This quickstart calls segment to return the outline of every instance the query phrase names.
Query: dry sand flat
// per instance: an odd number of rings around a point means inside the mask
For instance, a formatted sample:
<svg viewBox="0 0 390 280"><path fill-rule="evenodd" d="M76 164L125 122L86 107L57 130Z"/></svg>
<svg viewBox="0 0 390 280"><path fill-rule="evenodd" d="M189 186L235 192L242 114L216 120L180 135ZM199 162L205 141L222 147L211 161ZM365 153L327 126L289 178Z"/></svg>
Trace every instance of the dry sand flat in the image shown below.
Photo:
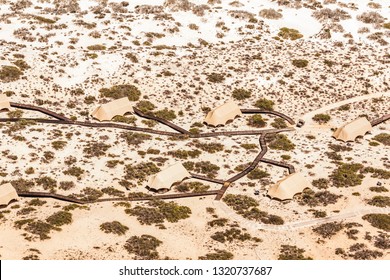
<svg viewBox="0 0 390 280"><path fill-rule="evenodd" d="M370 121L389 113L389 29L390 7L381 1L288 1L215 1L127 1L4 1L0 2L0 67L16 65L23 74L12 79L0 72L0 92L9 95L12 102L37 105L82 121L93 121L89 114L98 106L114 99L102 96L100 89L125 84L134 85L141 93L139 100L152 102L156 106L155 111L166 108L175 112L176 117L172 122L187 130L195 127L194 123L203 121L207 111L231 99L234 89L249 89L252 95L242 100L236 100L240 108L253 108L259 97L274 101L274 109L288 115L296 121L302 117L307 125L293 131L283 133L296 147L289 151L270 149L264 157L291 164L311 182L323 178L328 179L339 166L337 162L356 163L382 170L389 170L389 148L373 139L380 134L389 134L389 121L375 126L371 132L351 145L349 151L333 151L331 145L349 146L332 138L331 130L364 114ZM142 225L135 217L125 213L125 208L110 202L87 205L88 209L72 209L72 222L50 232L50 239L40 240L39 235L28 233L28 219L43 221L69 204L47 198L42 206L30 205L32 198L24 198L0 210L0 259L38 258L43 259L120 259L143 258L128 252L123 246L132 236L151 235L163 242L157 249L160 258L194 259L219 250L230 251L235 259L274 259L280 257L282 244L305 249L304 256L316 259L367 258L389 259L389 232L374 227L361 217L369 210L378 209L377 213L389 213L388 202L379 207L368 204L375 195L389 199L388 192L375 192L370 189L380 182L383 189L390 189L388 174L365 173L361 183L350 187L337 187L330 181L327 189L311 188L317 194L325 191L340 197L329 204L305 205L299 196L288 202L270 200L266 195L267 189L288 174L287 169L263 163L257 167L270 175L261 179L243 177L229 187L226 194L245 195L255 200L260 210L281 217L285 224L277 231L268 230L272 225L243 218L222 202L214 203L214 196L174 200L177 204L189 207L192 212L190 216L175 223L163 222L165 229L154 225ZM29 187L31 191L54 191L62 195L80 194L85 187L97 190L112 187L127 196L129 192L147 193L146 182L126 177L126 165L152 162L162 169L178 161L209 161L220 168L216 173L216 178L227 179L237 173L236 167L252 161L260 151L258 136L237 136L200 139L201 143L223 145L223 149L213 153L201 150L193 140L171 140L164 136L153 135L138 145L127 144L121 130L39 123L24 127L2 122L1 150L3 163L0 170L3 181ZM313 211L344 223L344 227L327 239L312 230L319 225L328 223ZM203 132L259 129L247 125L250 115L244 115L223 127L198 127ZM238 240L219 242L210 236L236 228L264 241ZM100 230L100 224L116 221L129 228L124 235L107 234ZM169 151L200 149L199 157L183 159L174 158ZM296 28L303 37L296 40L285 39L279 33L281 27ZM91 143L104 143L108 148L101 155L89 157L86 150ZM165 131L173 131L165 125L145 123L145 119L135 116L134 125ZM277 20L259 15L263 9L273 9L282 15ZM331 115L330 121L320 125L311 118L320 113ZM48 118L39 112L23 110L22 118ZM339 20L325 8L342 10L351 16ZM206 223L219 218L229 219L225 225L211 227ZM71 167L81 168L83 172L78 176L63 174ZM276 117L261 114L269 129ZM1 111L0 118L19 117L17 113ZM307 65L301 68L293 65L293 60L307 60ZM146 202L132 202L130 210L140 206L149 207ZM65 141L64 147L57 150L53 147L55 141ZM213 190L220 189L220 184L202 182ZM27 220L20 229L15 227L15 221ZM323 29L331 29L330 38L324 38ZM366 11L373 13L366 19L359 17ZM305 224L292 231L289 225ZM242 144L256 145L247 150ZM254 195L254 190L260 190L260 196ZM324 19L315 13L331 17ZM193 178L185 182L199 182Z"/></svg>

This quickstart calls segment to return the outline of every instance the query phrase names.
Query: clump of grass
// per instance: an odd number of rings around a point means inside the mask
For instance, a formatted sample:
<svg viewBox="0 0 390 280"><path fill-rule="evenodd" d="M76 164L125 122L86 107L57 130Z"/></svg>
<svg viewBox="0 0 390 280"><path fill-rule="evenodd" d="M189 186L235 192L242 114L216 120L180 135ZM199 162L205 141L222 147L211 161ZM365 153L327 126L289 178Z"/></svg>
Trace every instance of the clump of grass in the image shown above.
<svg viewBox="0 0 390 280"><path fill-rule="evenodd" d="M176 158L182 159L195 158L199 157L199 156L201 153L201 151L197 150L191 150L193 151L185 150L175 150L173 151L168 151L168 155L172 156Z"/></svg>
<svg viewBox="0 0 390 280"><path fill-rule="evenodd" d="M159 259L159 255L157 249L162 243L163 242L154 237L150 235L142 235L140 236L133 236L127 240L124 246L125 249L131 254L135 254L138 259L145 260Z"/></svg>
<svg viewBox="0 0 390 280"><path fill-rule="evenodd" d="M73 176L80 180L82 175L85 173L85 170L79 167L74 166L69 168L66 170L62 172L66 175L68 175Z"/></svg>
<svg viewBox="0 0 390 280"><path fill-rule="evenodd" d="M122 84L124 85L117 85L113 86L110 88L103 88L99 90L99 91L103 97L106 97L116 99L127 97L131 101L136 101L140 98L141 94L140 90L136 87L137 86L126 84Z"/></svg>
<svg viewBox="0 0 390 280"><path fill-rule="evenodd" d="M28 222L24 229L31 234L39 236L40 240L50 239L50 237L49 235L52 230L60 231L61 229L54 226L48 223L39 220L37 221L32 221Z"/></svg>
<svg viewBox="0 0 390 280"><path fill-rule="evenodd" d="M221 227L222 227L226 225L228 221L226 218L217 218L219 219L215 219L207 223L210 227L216 227L214 226Z"/></svg>
<svg viewBox="0 0 390 280"><path fill-rule="evenodd" d="M223 231L218 231L213 234L210 237L214 240L223 243L227 242L226 241L231 243L232 242L236 240L245 241L249 240L251 239L251 235L247 233L243 233L240 229L236 228L230 228Z"/></svg>
<svg viewBox="0 0 390 280"><path fill-rule="evenodd" d="M100 225L100 228L103 232L108 233L112 233L118 235L124 235L129 229L128 227L124 225L117 221L112 221L114 222L107 222Z"/></svg>
<svg viewBox="0 0 390 280"><path fill-rule="evenodd" d="M296 40L302 38L303 36L298 30L290 28L284 27L282 28L280 28L280 30L278 34L278 36L282 38L288 40Z"/></svg>
<svg viewBox="0 0 390 280"><path fill-rule="evenodd" d="M224 145L219 143L203 143L197 140L194 140L193 143L195 147L209 153L214 153L218 152L223 151L224 147Z"/></svg>
<svg viewBox="0 0 390 280"><path fill-rule="evenodd" d="M287 125L284 119L280 118L275 118L273 122L272 121L271 126L277 129L282 129L287 127Z"/></svg>
<svg viewBox="0 0 390 280"><path fill-rule="evenodd" d="M138 102L136 107L143 112L148 112L153 111L156 107L153 103L147 100L142 100Z"/></svg>
<svg viewBox="0 0 390 280"><path fill-rule="evenodd" d="M248 173L247 177L251 180L259 180L270 176L271 175L267 172L258 168L255 168L255 169Z"/></svg>
<svg viewBox="0 0 390 280"><path fill-rule="evenodd" d="M166 120L171 121L175 119L176 117L176 115L174 111L172 110L167 109L169 108L164 108L164 109L153 112L151 114L157 117L162 118Z"/></svg>

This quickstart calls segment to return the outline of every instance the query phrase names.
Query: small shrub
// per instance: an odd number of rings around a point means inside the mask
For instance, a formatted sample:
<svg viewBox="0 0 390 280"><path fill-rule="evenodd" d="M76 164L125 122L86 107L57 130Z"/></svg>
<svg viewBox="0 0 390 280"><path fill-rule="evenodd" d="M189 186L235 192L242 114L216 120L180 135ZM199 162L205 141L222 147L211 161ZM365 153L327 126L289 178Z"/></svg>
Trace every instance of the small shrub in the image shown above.
<svg viewBox="0 0 390 280"><path fill-rule="evenodd" d="M263 9L259 12L259 16L260 16L267 19L274 19L276 20L282 18L282 14L273 9Z"/></svg>
<svg viewBox="0 0 390 280"><path fill-rule="evenodd" d="M286 135L281 134L277 134L272 137L270 142L268 146L270 146L268 147L275 150L279 150L290 151L295 149L295 144L294 144L290 141Z"/></svg>
<svg viewBox="0 0 390 280"><path fill-rule="evenodd" d="M103 45L98 44L94 45L91 45L87 47L88 50L95 51L106 50L106 47Z"/></svg>
<svg viewBox="0 0 390 280"><path fill-rule="evenodd" d="M149 235L141 235L140 237L138 236L133 236L127 240L124 246L125 249L131 254L135 254L137 258L141 259L142 260L147 260L158 259L159 255L156 249L157 249L162 243L163 242L154 237Z"/></svg>
<svg viewBox="0 0 390 280"><path fill-rule="evenodd" d="M160 171L160 168L155 165L155 164L151 162L146 162L148 163L140 163L136 165L132 165L130 164L125 166L125 179L130 180L137 180L138 182L142 182L146 180L146 177L156 173Z"/></svg>
<svg viewBox="0 0 390 280"><path fill-rule="evenodd" d="M74 167L67 168L69 169L62 172L66 175L68 175L73 176L80 180L82 175L84 174L85 170L79 167L72 166Z"/></svg>
<svg viewBox="0 0 390 280"><path fill-rule="evenodd" d="M249 126L259 128L265 127L268 124L264 120L261 115L259 115L257 114L252 116L248 119L247 124Z"/></svg>
<svg viewBox="0 0 390 280"><path fill-rule="evenodd" d="M126 226L117 221L112 221L114 222L107 222L100 225L100 228L103 232L107 233L111 233L119 235L124 235L129 228Z"/></svg>
<svg viewBox="0 0 390 280"><path fill-rule="evenodd" d="M147 100L142 100L138 102L136 107L143 112L148 112L153 111L156 107L153 103Z"/></svg>
<svg viewBox="0 0 390 280"><path fill-rule="evenodd" d="M116 99L127 97L131 101L137 101L141 95L140 91L136 86L127 84L122 84L124 85L116 85L110 88L103 88L99 90L99 91L103 97L106 97Z"/></svg>
<svg viewBox="0 0 390 280"><path fill-rule="evenodd" d="M388 232L390 231L390 214L367 214L362 217L363 220L367 220L372 226L385 231Z"/></svg>
<svg viewBox="0 0 390 280"><path fill-rule="evenodd" d="M258 202L254 199L250 197L245 195L241 195L227 194L228 195L224 196L223 200L225 203L236 211L248 210L249 208L259 206Z"/></svg>
<svg viewBox="0 0 390 280"><path fill-rule="evenodd" d="M279 260L312 260L312 258L310 257L306 257L302 254L306 251L305 250L297 247L298 246L285 245L281 245L280 253L278 259Z"/></svg>
<svg viewBox="0 0 390 280"><path fill-rule="evenodd" d="M51 144L54 149L56 150L60 150L64 149L64 148L67 144L67 142L65 141L53 141Z"/></svg>
<svg viewBox="0 0 390 280"><path fill-rule="evenodd" d="M23 72L18 68L14 66L2 66L0 70L0 80L3 82L10 82L18 80L23 74Z"/></svg>
<svg viewBox="0 0 390 280"><path fill-rule="evenodd" d="M329 115L325 114L316 114L312 119L320 124L323 124L328 122L331 118Z"/></svg>
<svg viewBox="0 0 390 280"><path fill-rule="evenodd" d="M207 79L209 82L216 83L220 83L224 81L225 80L225 76L223 74L212 72L214 73L210 73L212 74L207 75Z"/></svg>
<svg viewBox="0 0 390 280"><path fill-rule="evenodd" d="M226 225L228 221L226 218L219 218L214 220L213 220L207 223L210 227L216 227L214 226L221 227L222 227Z"/></svg>
<svg viewBox="0 0 390 280"><path fill-rule="evenodd" d="M142 133L132 132L125 132L120 135L126 141L128 145L131 145L138 146L144 142L144 141L152 139L152 138L150 135Z"/></svg>
<svg viewBox="0 0 390 280"><path fill-rule="evenodd" d="M298 30L290 28L284 27L282 28L280 28L280 30L278 34L278 36L284 39L295 40L302 38L303 36Z"/></svg>
<svg viewBox="0 0 390 280"><path fill-rule="evenodd" d="M234 256L233 254L225 250L215 250L215 252L213 253L209 253L204 256L200 256L199 259L200 260L232 260Z"/></svg>
<svg viewBox="0 0 390 280"><path fill-rule="evenodd" d="M274 102L271 100L264 98L260 98L262 99L258 99L255 103L254 106L260 109L267 110L273 110Z"/></svg>
<svg viewBox="0 0 390 280"><path fill-rule="evenodd" d="M346 187L360 185L364 176L361 174L356 173L364 167L360 164L347 164L343 163L335 170L334 170L330 176L330 178L333 184L337 187Z"/></svg>
<svg viewBox="0 0 390 280"><path fill-rule="evenodd" d="M381 133L372 138L374 139L372 140L374 140L381 143L386 146L390 146L390 134L386 133Z"/></svg>
<svg viewBox="0 0 390 280"><path fill-rule="evenodd" d="M87 158L104 156L106 153L106 152L111 146L102 142L90 142L84 147L83 151L85 155Z"/></svg>
<svg viewBox="0 0 390 280"><path fill-rule="evenodd" d="M271 175L267 172L258 168L256 168L253 170L247 175L248 179L253 180L259 180L270 176Z"/></svg>
<svg viewBox="0 0 390 280"><path fill-rule="evenodd" d="M319 226L313 229L314 232L318 234L323 238L330 238L335 235L344 228L344 225L342 223L334 222L329 222L331 223L326 223Z"/></svg>
<svg viewBox="0 0 390 280"><path fill-rule="evenodd" d="M284 119L280 118L275 118L273 122L272 121L271 126L277 129L282 129L287 127L287 125Z"/></svg>
<svg viewBox="0 0 390 280"><path fill-rule="evenodd" d="M301 59L295 59L292 61L292 65L294 65L294 66L299 68L303 68L307 67L309 62L307 60Z"/></svg>
<svg viewBox="0 0 390 280"><path fill-rule="evenodd" d="M241 88L235 88L233 92L232 97L237 100L244 100L250 97L251 96L251 92L252 91Z"/></svg>
<svg viewBox="0 0 390 280"><path fill-rule="evenodd" d="M53 214L46 219L46 223L47 222L53 226L57 226L59 227L63 225L70 224L72 223L72 214L68 212L64 211L60 211Z"/></svg>
<svg viewBox="0 0 390 280"><path fill-rule="evenodd" d="M231 229L226 229L224 232L220 231L215 232L214 234L210 236L213 240L223 243L225 243L227 241L231 243L232 242L236 240L244 241L248 240L252 239L251 238L250 234L246 233L241 233L243 232L239 229L235 228L229 228Z"/></svg>
<svg viewBox="0 0 390 280"><path fill-rule="evenodd" d="M371 205L379 207L390 207L390 197L386 196L375 196L367 202L370 206Z"/></svg>

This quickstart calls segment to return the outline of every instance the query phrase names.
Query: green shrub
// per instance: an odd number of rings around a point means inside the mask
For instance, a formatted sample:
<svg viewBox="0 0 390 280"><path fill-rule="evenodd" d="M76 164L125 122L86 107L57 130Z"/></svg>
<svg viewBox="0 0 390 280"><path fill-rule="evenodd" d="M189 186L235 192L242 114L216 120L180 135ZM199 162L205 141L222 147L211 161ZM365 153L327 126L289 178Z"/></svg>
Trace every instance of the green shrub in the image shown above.
<svg viewBox="0 0 390 280"><path fill-rule="evenodd" d="M377 186L379 187L370 187L369 190L373 192L388 192L388 189L382 186Z"/></svg>
<svg viewBox="0 0 390 280"><path fill-rule="evenodd" d="M72 223L72 214L68 212L64 211L60 211L53 214L46 219L46 223L47 222L53 226L57 226L59 227L63 225L70 224Z"/></svg>
<svg viewBox="0 0 390 280"><path fill-rule="evenodd" d="M260 98L255 102L254 106L260 109L267 110L273 110L273 107L275 103L271 100L264 98Z"/></svg>
<svg viewBox="0 0 390 280"><path fill-rule="evenodd" d="M284 119L280 118L275 118L273 122L272 121L271 126L277 129L282 129L287 127L287 125Z"/></svg>
<svg viewBox="0 0 390 280"><path fill-rule="evenodd" d="M306 251L305 250L297 247L298 246L285 245L281 245L280 253L278 259L279 260L312 260L312 258L310 257L306 257L302 254Z"/></svg>
<svg viewBox="0 0 390 280"><path fill-rule="evenodd" d="M312 119L320 124L323 124L328 122L331 118L329 115L325 114L316 114Z"/></svg>
<svg viewBox="0 0 390 280"><path fill-rule="evenodd" d="M313 180L312 183L313 186L318 188L321 189L327 189L329 184L329 180L325 178L318 178L320 179Z"/></svg>
<svg viewBox="0 0 390 280"><path fill-rule="evenodd" d="M8 117L11 118L21 118L23 116L23 112L24 111L20 110L16 109L18 110L11 111L7 113Z"/></svg>
<svg viewBox="0 0 390 280"><path fill-rule="evenodd" d="M247 150L253 150L258 148L258 145L254 144L242 144L239 146Z"/></svg>
<svg viewBox="0 0 390 280"><path fill-rule="evenodd" d="M91 45L87 47L88 50L95 51L106 50L106 47L103 45L98 44L94 45Z"/></svg>
<svg viewBox="0 0 390 280"><path fill-rule="evenodd" d="M134 63L138 63L139 62L137 56L131 53L128 53L124 56L129 59L130 59L130 61Z"/></svg>
<svg viewBox="0 0 390 280"><path fill-rule="evenodd" d="M372 138L374 139L372 140L374 140L381 143L386 146L390 146L390 134L386 133L381 133Z"/></svg>
<svg viewBox="0 0 390 280"><path fill-rule="evenodd" d="M51 190L53 191L57 186L57 181L54 179L48 176L42 176L42 177L35 179L36 184L41 186L45 189L43 190Z"/></svg>
<svg viewBox="0 0 390 280"><path fill-rule="evenodd" d="M112 187L107 187L100 190L102 191L102 192L108 195L118 197L124 197L124 192L116 189Z"/></svg>
<svg viewBox="0 0 390 280"><path fill-rule="evenodd" d="M390 207L390 197L386 196L375 196L367 202L370 206L371 205L379 207Z"/></svg>
<svg viewBox="0 0 390 280"><path fill-rule="evenodd" d="M72 166L74 167L67 168L69 169L62 172L66 175L68 175L73 176L80 180L82 175L84 174L85 170L79 167Z"/></svg>
<svg viewBox="0 0 390 280"><path fill-rule="evenodd" d="M51 144L54 149L56 150L60 150L64 149L64 148L67 144L67 142L65 141L53 141Z"/></svg>
<svg viewBox="0 0 390 280"><path fill-rule="evenodd" d="M141 95L140 91L136 86L127 84L122 84L124 85L117 85L113 86L110 88L103 88L99 90L99 91L103 97L106 97L116 99L127 97L131 101L137 101Z"/></svg>
<svg viewBox="0 0 390 280"><path fill-rule="evenodd" d="M220 168L220 167L208 161L202 161L194 163L195 162L191 162L187 161L189 162L184 162L183 165L187 170L193 171L197 173L205 174L206 176L211 178L215 178L218 173L218 171Z"/></svg>
<svg viewBox="0 0 390 280"><path fill-rule="evenodd" d="M252 127L261 128L266 126L268 124L264 120L261 115L254 115L248 118L247 125Z"/></svg>
<svg viewBox="0 0 390 280"><path fill-rule="evenodd" d="M294 144L290 141L286 135L280 134L275 134L275 135L268 137L271 138L268 147L275 150L279 150L290 151L295 149L295 144Z"/></svg>
<svg viewBox="0 0 390 280"><path fill-rule="evenodd" d="M172 156L176 158L182 159L195 158L199 157L199 156L201 153L201 151L197 150L188 151L186 150L176 150L172 151L168 151L168 155Z"/></svg>
<svg viewBox="0 0 390 280"><path fill-rule="evenodd" d="M223 243L225 243L227 241L231 243L232 242L236 240L244 241L249 240L251 239L251 235L247 233L241 233L243 232L239 229L235 228L229 228L231 229L227 229L224 231L218 231L214 233L214 234L210 236L213 240Z"/></svg>
<svg viewBox="0 0 390 280"><path fill-rule="evenodd" d="M162 118L166 120L171 121L175 119L176 117L176 115L174 111L172 110L167 109L169 108L164 108L164 109L157 111L156 111L152 113L151 114L157 117Z"/></svg>
<svg viewBox="0 0 390 280"><path fill-rule="evenodd" d="M35 185L35 182L31 180L32 181L24 179L20 178L20 179L10 181L10 182L14 188L15 188L17 192L26 192L31 191L31 187L32 189Z"/></svg>
<svg viewBox="0 0 390 280"><path fill-rule="evenodd" d="M278 36L284 39L295 40L302 38L303 36L298 30L290 28L284 27L282 28L280 28L280 30L278 34Z"/></svg>
<svg viewBox="0 0 390 280"><path fill-rule="evenodd" d="M175 189L180 192L188 192L192 191L194 193L204 192L208 190L211 187L200 182L187 182L185 183L181 183L181 184L176 186Z"/></svg>
<svg viewBox="0 0 390 280"><path fill-rule="evenodd" d="M41 16L35 16L37 15L33 16L35 20L36 20L41 23L52 24L56 23L56 20L49 19Z"/></svg>
<svg viewBox="0 0 390 280"><path fill-rule="evenodd" d="M33 222L29 222L25 228L26 231L32 234L37 235L39 236L40 240L50 239L49 233L50 235L51 230L55 230L59 231L60 229L55 227L52 225L48 223L41 221L31 221Z"/></svg>
<svg viewBox="0 0 390 280"><path fill-rule="evenodd" d="M256 168L253 170L247 175L248 179L253 180L257 180L265 178L270 176L271 175L267 172L258 168Z"/></svg>
<svg viewBox="0 0 390 280"><path fill-rule="evenodd" d="M363 220L366 220L374 227L385 231L388 232L390 231L390 214L367 214L362 217Z"/></svg>
<svg viewBox="0 0 390 280"><path fill-rule="evenodd" d="M321 225L313 229L314 232L318 234L323 238L330 238L335 235L344 228L344 225L342 223L334 222L330 222Z"/></svg>
<svg viewBox="0 0 390 280"><path fill-rule="evenodd" d="M90 142L86 144L83 150L84 153L87 158L104 156L106 153L106 152L111 146L102 142Z"/></svg>
<svg viewBox="0 0 390 280"><path fill-rule="evenodd" d="M325 191L315 192L309 189L305 189L299 197L298 195L298 201L300 205L307 205L311 207L315 207L320 205L325 206L329 205L330 204L335 204L341 196L342 195L338 195L328 192L330 191Z"/></svg>
<svg viewBox="0 0 390 280"><path fill-rule="evenodd" d="M19 59L13 62L13 64L19 68L19 69L23 71L32 68L23 60Z"/></svg>
<svg viewBox="0 0 390 280"><path fill-rule="evenodd" d="M213 72L213 73L207 75L207 79L209 82L216 83L220 83L224 81L225 79L225 78L224 74L217 73Z"/></svg>
<svg viewBox="0 0 390 280"><path fill-rule="evenodd" d="M228 194L224 196L223 200L225 203L236 211L248 210L249 208L259 206L258 202L254 199L250 197L245 195L240 195Z"/></svg>
<svg viewBox="0 0 390 280"><path fill-rule="evenodd" d="M0 80L3 82L11 82L19 79L23 74L23 72L18 68L14 66L2 66L0 70Z"/></svg>
<svg viewBox="0 0 390 280"><path fill-rule="evenodd" d="M244 100L250 97L251 95L251 90L247 90L242 88L235 88L233 92L232 97L237 100Z"/></svg>
<svg viewBox="0 0 390 280"><path fill-rule="evenodd" d="M163 223L166 219L168 222L175 223L179 221L179 220L189 218L191 213L191 209L186 206L181 206L174 202L166 202L159 200L152 200L148 202L149 207L137 206L131 209L126 209L125 212L130 215L136 216L138 221L142 224L158 224Z"/></svg>
<svg viewBox="0 0 390 280"><path fill-rule="evenodd" d="M228 220L225 218L217 218L219 219L215 219L207 223L210 227L215 227L213 226L221 227L225 226L227 224Z"/></svg>
<svg viewBox="0 0 390 280"><path fill-rule="evenodd" d="M343 163L335 170L334 170L330 176L330 178L333 184L337 187L346 187L360 185L364 176L361 174L356 173L361 170L364 166L360 164L349 164Z"/></svg>
<svg viewBox="0 0 390 280"><path fill-rule="evenodd" d="M142 133L132 132L125 132L120 135L123 139L125 139L128 145L133 145L138 146L144 142L144 141L152 139L152 138L150 135Z"/></svg>
<svg viewBox="0 0 390 280"><path fill-rule="evenodd" d="M225 146L219 143L204 143L197 141L199 140L194 140L193 143L194 144L196 148L200 149L209 153L214 153L218 152L223 151L224 147Z"/></svg>
<svg viewBox="0 0 390 280"><path fill-rule="evenodd" d="M39 199L33 199L29 201L28 205L33 206L41 206L47 203L46 201L43 201Z"/></svg>
<svg viewBox="0 0 390 280"><path fill-rule="evenodd" d="M142 182L146 180L146 177L156 173L160 171L160 168L155 165L155 164L151 162L146 162L148 163L140 163L136 165L132 165L130 164L125 166L125 179L130 180L137 180L138 182Z"/></svg>
<svg viewBox="0 0 390 280"><path fill-rule="evenodd" d="M129 228L126 226L117 221L112 221L114 222L107 222L100 225L100 228L103 232L107 233L111 233L119 235L124 235Z"/></svg>
<svg viewBox="0 0 390 280"><path fill-rule="evenodd" d="M119 122L123 123L130 124L134 125L137 118L133 116L122 116L118 115L116 116L111 120L114 122Z"/></svg>
<svg viewBox="0 0 390 280"><path fill-rule="evenodd" d="M103 196L103 192L99 190L89 187L85 187L87 188L82 189L80 195L76 195L74 196L84 201L91 201L91 202L96 200Z"/></svg>
<svg viewBox="0 0 390 280"><path fill-rule="evenodd" d="M148 112L153 111L156 107L153 103L147 100L142 100L137 103L136 107L143 112Z"/></svg>
<svg viewBox="0 0 390 280"><path fill-rule="evenodd" d="M299 68L303 68L307 67L309 62L307 60L301 59L296 59L292 61L292 65L294 65L294 66Z"/></svg>
<svg viewBox="0 0 390 280"><path fill-rule="evenodd" d="M135 254L137 258L141 259L142 260L147 260L158 259L159 255L156 249L157 249L162 243L163 242L154 237L149 235L141 235L140 237L136 236L133 236L127 240L124 246L125 249L131 254Z"/></svg>
<svg viewBox="0 0 390 280"><path fill-rule="evenodd" d="M234 256L233 254L225 250L215 250L215 252L213 253L209 253L204 256L200 256L199 259L200 260L232 260Z"/></svg>

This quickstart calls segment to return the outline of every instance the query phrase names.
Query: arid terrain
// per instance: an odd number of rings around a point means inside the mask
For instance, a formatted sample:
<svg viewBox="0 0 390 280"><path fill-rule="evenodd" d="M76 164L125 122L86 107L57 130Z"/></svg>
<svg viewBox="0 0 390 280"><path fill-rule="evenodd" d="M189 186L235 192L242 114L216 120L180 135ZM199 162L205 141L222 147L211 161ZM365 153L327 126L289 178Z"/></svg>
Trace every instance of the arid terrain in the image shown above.
<svg viewBox="0 0 390 280"><path fill-rule="evenodd" d="M0 93L8 97L12 108L0 111L1 151L0 184L10 183L20 195L19 200L0 207L0 259L317 259L390 259L390 119L375 124L376 119L390 115L390 2L377 0L268 0L264 1L184 0L0 0ZM198 177L187 178L162 195L147 189L148 177L178 162ZM301 173L311 185L292 199L281 201L267 195L268 189L293 172ZM126 96L134 106L142 112L117 116L110 121L99 122L90 115L100 105ZM244 114L222 126L212 127L203 122L208 112L230 100L236 102ZM359 117L366 117L372 124L371 131L349 142L339 141L332 136L335 129ZM249 168L251 172L236 180L228 180ZM41 108L59 114L61 119L45 114ZM266 113L250 113L244 109L264 110ZM179 126L179 130L167 125L163 121ZM35 106L33 110L26 109L27 104ZM47 197L28 194L45 193ZM123 124L94 126L90 124Z"/></svg>

